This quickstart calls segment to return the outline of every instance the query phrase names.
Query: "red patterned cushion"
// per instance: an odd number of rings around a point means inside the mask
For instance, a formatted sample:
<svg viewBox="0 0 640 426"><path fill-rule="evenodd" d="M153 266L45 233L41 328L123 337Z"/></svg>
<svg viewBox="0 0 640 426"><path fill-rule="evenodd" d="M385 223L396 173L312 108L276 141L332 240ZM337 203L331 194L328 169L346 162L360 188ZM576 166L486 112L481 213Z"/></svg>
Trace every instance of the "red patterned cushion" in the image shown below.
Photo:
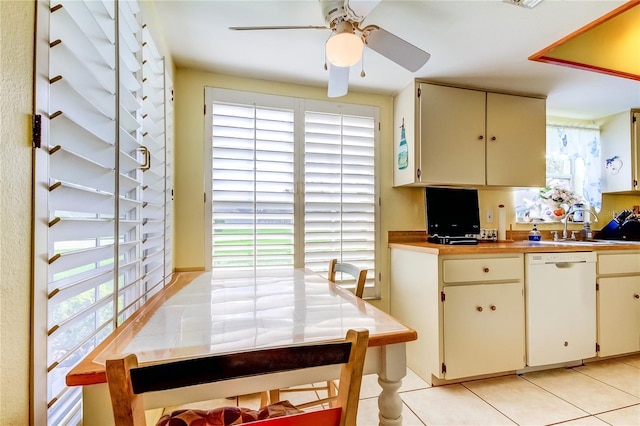
<svg viewBox="0 0 640 426"><path fill-rule="evenodd" d="M230 426L253 422L253 421L299 413L303 413L288 401L282 401L277 403L269 405L258 410L232 406L228 407L221 407L209 410L189 409L176 410L168 414L163 415L155 426Z"/></svg>

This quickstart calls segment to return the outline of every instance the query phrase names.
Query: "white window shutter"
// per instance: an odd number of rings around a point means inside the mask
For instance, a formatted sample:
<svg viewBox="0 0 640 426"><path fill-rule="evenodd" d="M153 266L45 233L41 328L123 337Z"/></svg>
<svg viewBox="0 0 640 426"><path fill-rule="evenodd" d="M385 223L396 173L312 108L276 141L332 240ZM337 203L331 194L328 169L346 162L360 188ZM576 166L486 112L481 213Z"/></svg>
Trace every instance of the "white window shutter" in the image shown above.
<svg viewBox="0 0 640 426"><path fill-rule="evenodd" d="M34 410L33 421L37 424L78 424L81 417L81 387L66 387L65 375L169 279L173 266L166 266L167 252L156 248L171 244L170 225L166 225L166 175L172 175L166 160L163 134L168 125L164 108L165 90L164 63L150 39L144 40L140 9L137 0L55 0L49 1L38 1L36 64L36 113L42 117L42 147L35 150L34 253ZM152 167L147 173L142 170L146 134L162 143L151 145ZM146 91L154 94L145 100Z"/></svg>
<svg viewBox="0 0 640 426"><path fill-rule="evenodd" d="M213 122L212 145L212 252L214 268L248 268L293 265L294 203L294 152L293 111L284 109L216 103L212 105Z"/></svg>
<svg viewBox="0 0 640 426"><path fill-rule="evenodd" d="M326 271L330 258L336 258L342 262L348 262L369 270L371 278L375 272L376 198L375 161L375 121L373 117L347 115L339 113L315 112L307 110L305 114L304 196L305 236L305 268L317 271Z"/></svg>
<svg viewBox="0 0 640 426"><path fill-rule="evenodd" d="M375 167L377 108L242 92L215 88L207 92L207 112L211 125L211 184L212 268L302 267L326 274L330 259L336 258L368 270L368 295L378 295L375 278L375 261L377 226L377 185Z"/></svg>

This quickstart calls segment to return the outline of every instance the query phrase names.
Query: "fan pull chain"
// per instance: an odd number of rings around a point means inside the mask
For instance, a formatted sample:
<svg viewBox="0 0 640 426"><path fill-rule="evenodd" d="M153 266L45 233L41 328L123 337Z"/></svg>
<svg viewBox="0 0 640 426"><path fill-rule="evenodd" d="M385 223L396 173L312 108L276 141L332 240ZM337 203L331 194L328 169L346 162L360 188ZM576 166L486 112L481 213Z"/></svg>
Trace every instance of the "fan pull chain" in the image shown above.
<svg viewBox="0 0 640 426"><path fill-rule="evenodd" d="M364 51L361 60L361 71L360 75L362 79L363 78L367 75L366 74L364 70Z"/></svg>

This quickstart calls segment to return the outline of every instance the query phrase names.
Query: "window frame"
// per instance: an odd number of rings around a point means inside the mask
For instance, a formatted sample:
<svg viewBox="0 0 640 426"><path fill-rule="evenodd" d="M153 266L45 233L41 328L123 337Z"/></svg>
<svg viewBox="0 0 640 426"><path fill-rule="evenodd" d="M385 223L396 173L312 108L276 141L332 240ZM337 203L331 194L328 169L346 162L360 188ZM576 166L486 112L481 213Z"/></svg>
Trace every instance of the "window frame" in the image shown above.
<svg viewBox="0 0 640 426"><path fill-rule="evenodd" d="M581 159L583 162L583 169L585 169L584 161L584 157L577 157L573 158L569 157L565 160L569 162L570 174L550 173L548 167L546 175L545 186L552 186L553 182L564 181L568 181L571 189L576 191L576 179L578 171L578 166L577 161ZM513 194L513 199L515 207L514 220L516 224L526 224L533 223L537 224L544 223L554 223L553 221L539 220L535 219L527 221L521 219L521 216L529 213L532 209L522 209L521 201L525 197L524 193L527 192L537 193L541 188L529 188L527 189L516 189ZM585 124L586 125L554 123L546 123L546 134L548 135L550 128L576 128L586 130L600 131L599 127ZM592 208L590 201L584 198L580 202L587 210ZM547 149L547 162L549 161L548 148ZM547 135L547 146L549 143L549 138ZM537 204L545 204L538 201Z"/></svg>
<svg viewBox="0 0 640 426"><path fill-rule="evenodd" d="M204 262L206 271L212 271L212 200L210 194L212 194L212 107L213 100L248 105L254 104L267 107L290 108L294 110L294 168L296 176L303 176L304 166L304 133L305 111L352 115L363 115L370 114L374 121L374 164L375 206L374 257L375 267L373 271L373 286L369 285L365 287L364 297L368 298L379 299L381 295L380 271L381 247L380 200L380 165L379 156L380 149L379 106L352 104L339 102L260 93L206 86L204 92L205 110L203 152L204 180ZM304 268L304 181L295 180L296 192L294 214L294 268Z"/></svg>

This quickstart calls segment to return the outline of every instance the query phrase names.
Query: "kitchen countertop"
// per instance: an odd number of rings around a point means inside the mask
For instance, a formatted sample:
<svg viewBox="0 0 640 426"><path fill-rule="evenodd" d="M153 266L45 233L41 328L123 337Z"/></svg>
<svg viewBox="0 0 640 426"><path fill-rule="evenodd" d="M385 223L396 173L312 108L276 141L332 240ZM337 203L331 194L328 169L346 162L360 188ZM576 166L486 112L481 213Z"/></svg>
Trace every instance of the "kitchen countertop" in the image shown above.
<svg viewBox="0 0 640 426"><path fill-rule="evenodd" d="M640 250L640 241L610 241L598 240L594 242L583 241L573 242L555 242L550 239L537 242L525 240L512 240L500 242L480 242L475 245L445 245L426 242L426 233L422 231L391 231L389 235L389 248L395 248L441 255L499 254L510 253L533 253L556 252L599 251L615 251Z"/></svg>

